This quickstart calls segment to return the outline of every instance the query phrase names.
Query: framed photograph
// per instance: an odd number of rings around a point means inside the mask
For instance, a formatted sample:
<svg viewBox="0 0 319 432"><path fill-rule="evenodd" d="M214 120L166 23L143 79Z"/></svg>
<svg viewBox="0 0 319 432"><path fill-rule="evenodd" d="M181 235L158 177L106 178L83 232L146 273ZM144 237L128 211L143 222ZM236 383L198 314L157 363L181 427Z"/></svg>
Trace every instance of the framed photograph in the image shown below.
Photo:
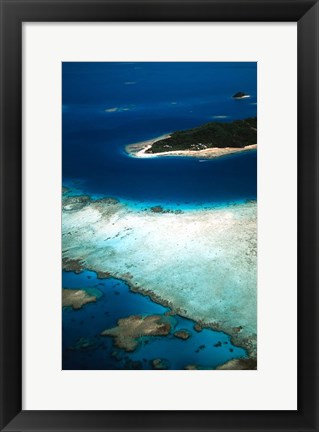
<svg viewBox="0 0 319 432"><path fill-rule="evenodd" d="M232 430L317 431L318 355L317 243L318 233L318 5L316 1L168 1L17 1L1 0L1 295L1 431L91 431L104 430L209 431Z"/></svg>

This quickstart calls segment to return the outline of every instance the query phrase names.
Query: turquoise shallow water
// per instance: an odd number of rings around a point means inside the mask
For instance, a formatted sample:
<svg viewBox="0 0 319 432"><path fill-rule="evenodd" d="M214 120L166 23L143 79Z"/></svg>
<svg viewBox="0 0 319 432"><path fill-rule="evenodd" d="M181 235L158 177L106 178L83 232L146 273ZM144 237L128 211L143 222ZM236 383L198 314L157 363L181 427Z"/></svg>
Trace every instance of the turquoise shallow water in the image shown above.
<svg viewBox="0 0 319 432"><path fill-rule="evenodd" d="M91 303L76 311L71 308L62 308L62 326L63 330L62 357L63 369L87 370L92 369L152 369L151 361L160 357L166 364L168 369L184 369L185 365L195 364L204 369L213 369L217 366L233 358L242 358L247 356L245 350L232 345L228 335L208 329L204 329L200 332L194 331L194 322L179 316L172 316L173 331L182 329L186 329L191 333L191 337L187 340L178 339L171 334L165 337L143 337L138 348L131 354L114 347L112 338L99 335L104 329L116 326L117 320L132 315L139 314L143 315L164 314L168 309L152 301L146 296L137 293L133 293L125 283L116 279L98 279L94 272L85 271L79 274L68 272L63 272L63 288L78 288L85 289L99 297L96 303ZM87 348L78 349L77 344L82 337L88 344Z"/></svg>
<svg viewBox="0 0 319 432"><path fill-rule="evenodd" d="M197 159L176 157L141 159L128 156L125 151L125 145L154 138L173 131L192 128L210 121L226 122L257 116L257 64L252 62L180 63L90 63L64 62L62 68L62 85L63 185L71 187L70 194L89 194L92 198L109 197L119 198L126 206L138 211L161 205L164 209L190 211L227 205L257 199L257 151L251 151L210 160L201 161ZM168 310L142 295L132 293L124 282L113 279L97 280L95 273L84 272L79 275L72 273L63 273L63 287L68 288L81 288L91 290L100 297L95 304L88 304L78 311L67 308L62 311L63 327L63 369L120 369L138 368L149 369L151 360L157 357L165 359L170 369L182 369L188 364L196 363L205 368L213 368L229 359L246 355L245 350L232 346L227 335L209 330L198 333L193 330L193 322L180 317L174 317L176 328L188 329L193 334L188 341L177 340L173 335L163 338L149 338L131 355L114 348L111 338L98 336L104 329L115 326L118 319L135 314L161 314ZM238 91L249 93L251 97L243 100L234 100L231 96ZM73 349L81 338L87 338L87 349Z"/></svg>

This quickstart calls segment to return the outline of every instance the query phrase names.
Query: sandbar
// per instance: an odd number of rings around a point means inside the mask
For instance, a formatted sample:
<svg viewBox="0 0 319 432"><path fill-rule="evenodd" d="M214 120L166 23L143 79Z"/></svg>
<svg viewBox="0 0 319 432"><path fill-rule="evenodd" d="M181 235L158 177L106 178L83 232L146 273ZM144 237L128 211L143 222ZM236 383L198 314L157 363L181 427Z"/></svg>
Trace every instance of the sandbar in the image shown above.
<svg viewBox="0 0 319 432"><path fill-rule="evenodd" d="M174 336L177 338L184 340L186 340L192 335L186 330L179 330L175 332L174 331Z"/></svg>
<svg viewBox="0 0 319 432"><path fill-rule="evenodd" d="M82 308L82 306L88 303L92 302L96 302L96 296L91 295L84 290L64 289L63 287L62 292L62 306L65 307L71 307L76 310Z"/></svg>

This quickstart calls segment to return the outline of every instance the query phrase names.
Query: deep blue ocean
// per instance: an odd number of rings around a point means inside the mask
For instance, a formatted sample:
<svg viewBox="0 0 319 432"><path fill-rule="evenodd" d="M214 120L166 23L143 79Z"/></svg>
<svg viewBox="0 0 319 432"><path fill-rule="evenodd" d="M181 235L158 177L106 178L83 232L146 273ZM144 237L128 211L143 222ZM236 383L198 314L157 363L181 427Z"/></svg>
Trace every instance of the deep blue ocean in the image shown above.
<svg viewBox="0 0 319 432"><path fill-rule="evenodd" d="M257 63L67 63L63 63L63 184L71 186L78 186L81 191L94 195L113 196L127 200L181 203L189 202L197 204L255 199L257 191L256 173L257 167L257 156L255 151L202 162L194 158L156 158L145 160L128 157L124 149L127 144L143 141L174 131L198 126L210 121L228 122L257 115ZM231 96L238 91L243 91L252 97L235 101Z"/></svg>
<svg viewBox="0 0 319 432"><path fill-rule="evenodd" d="M87 63L65 62L62 66L62 115L63 163L62 184L71 188L73 193L85 193L94 197L111 196L138 206L161 204L174 207L179 206L191 207L217 205L237 201L243 201L257 198L257 152L253 151L209 160L176 157L139 159L128 156L125 151L126 145L157 137L166 133L198 126L211 121L229 122L238 119L257 116L257 63L130 63ZM112 338L99 336L104 329L115 326L118 319L135 314L165 313L167 309L151 301L148 297L132 293L124 282L113 279L99 281L94 273L85 272L79 275L64 272L62 278L63 288L94 289L98 296L97 302L86 305L78 312L66 307L62 312L63 332L62 369L150 369L152 358L164 358L169 369L182 369L185 365L195 363L211 369L232 358L246 356L245 350L232 345L227 335L207 329L199 333L193 330L193 322L181 317L174 317L174 327L186 329L192 333L187 341L179 340L172 335L164 338L154 338L148 343L142 343L134 353L129 354L114 348ZM251 97L235 101L231 95L241 90Z"/></svg>

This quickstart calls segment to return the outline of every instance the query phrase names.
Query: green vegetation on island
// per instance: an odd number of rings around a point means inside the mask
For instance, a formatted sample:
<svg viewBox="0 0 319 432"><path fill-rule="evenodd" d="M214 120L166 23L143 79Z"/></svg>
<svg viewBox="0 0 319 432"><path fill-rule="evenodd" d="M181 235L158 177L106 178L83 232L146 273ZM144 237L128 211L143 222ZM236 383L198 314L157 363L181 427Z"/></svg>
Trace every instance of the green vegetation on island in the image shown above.
<svg viewBox="0 0 319 432"><path fill-rule="evenodd" d="M154 142L151 147L144 153L159 153L163 152L189 150L194 151L203 150L209 148L224 148L228 147L237 148L243 148L257 143L257 117L238 120L228 123L216 122L210 122L201 126L187 130L173 132L170 137Z"/></svg>

